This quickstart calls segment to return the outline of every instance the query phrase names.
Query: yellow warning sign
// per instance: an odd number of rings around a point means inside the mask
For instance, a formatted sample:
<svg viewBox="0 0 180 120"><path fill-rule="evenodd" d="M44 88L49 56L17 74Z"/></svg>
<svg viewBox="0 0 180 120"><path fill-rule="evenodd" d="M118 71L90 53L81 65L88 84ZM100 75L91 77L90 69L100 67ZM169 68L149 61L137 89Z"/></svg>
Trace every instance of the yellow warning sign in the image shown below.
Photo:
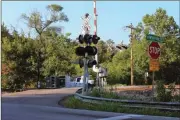
<svg viewBox="0 0 180 120"><path fill-rule="evenodd" d="M159 63L158 59L150 59L150 62L149 67L150 71L159 71Z"/></svg>

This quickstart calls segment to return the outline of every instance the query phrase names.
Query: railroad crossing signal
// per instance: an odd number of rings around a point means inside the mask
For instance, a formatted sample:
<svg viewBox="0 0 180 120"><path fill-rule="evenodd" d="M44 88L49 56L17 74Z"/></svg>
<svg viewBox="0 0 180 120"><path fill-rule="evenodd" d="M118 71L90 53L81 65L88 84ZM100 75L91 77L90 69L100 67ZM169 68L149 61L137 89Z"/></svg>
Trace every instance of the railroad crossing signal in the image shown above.
<svg viewBox="0 0 180 120"><path fill-rule="evenodd" d="M76 51L76 55L81 56L85 56L85 52L86 53L90 56L93 56L97 54L97 48L94 46L89 46L91 43L96 44L97 44L100 39L101 38L96 35L92 35L86 34L83 36L84 35L79 35L78 40L79 38L79 43L81 44L86 43L87 44L86 47L77 47L75 53Z"/></svg>

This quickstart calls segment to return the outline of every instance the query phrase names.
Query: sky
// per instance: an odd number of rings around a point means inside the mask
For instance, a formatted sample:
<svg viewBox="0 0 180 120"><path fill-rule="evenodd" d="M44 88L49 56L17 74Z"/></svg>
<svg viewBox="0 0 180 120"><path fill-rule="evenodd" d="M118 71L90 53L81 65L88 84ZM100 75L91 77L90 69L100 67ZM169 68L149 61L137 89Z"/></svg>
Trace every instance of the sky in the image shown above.
<svg viewBox="0 0 180 120"><path fill-rule="evenodd" d="M173 16L177 24L180 25L179 21L180 17L179 18L180 12L179 14L180 8L179 9L180 4L179 1L97 1L97 12L98 16L97 21L98 26L97 27L97 32L98 36L100 36L102 40L112 39L116 44L120 44L123 39L123 43L128 44L129 42L129 38L130 30L124 30L124 26L126 26L131 23L135 26L142 21L143 16L147 14L151 14L155 13L156 9L160 7L166 10L169 16ZM46 6L52 4L59 4L64 8L63 11L69 18L69 22L65 23L64 22L56 23L57 26L63 26L64 28L63 32L65 33L70 32L71 34L70 38L74 39L77 38L81 31L82 22L81 18L85 13L89 13L92 17L90 21L91 29L92 34L94 30L93 27L93 1L2 1L2 20L9 29L13 25L17 30L21 32L22 30L27 33L31 31L20 17L22 13L30 14L33 10L37 10L44 15L46 12Z"/></svg>

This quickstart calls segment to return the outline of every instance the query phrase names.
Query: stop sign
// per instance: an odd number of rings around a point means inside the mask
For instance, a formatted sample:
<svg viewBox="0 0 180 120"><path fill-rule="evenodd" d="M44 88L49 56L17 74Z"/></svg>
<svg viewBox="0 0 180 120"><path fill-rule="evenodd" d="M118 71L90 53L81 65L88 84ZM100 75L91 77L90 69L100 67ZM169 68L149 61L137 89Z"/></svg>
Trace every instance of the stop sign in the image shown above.
<svg viewBox="0 0 180 120"><path fill-rule="evenodd" d="M149 54L152 59L157 59L160 55L160 47L158 43L156 42L151 42L151 44L149 46Z"/></svg>

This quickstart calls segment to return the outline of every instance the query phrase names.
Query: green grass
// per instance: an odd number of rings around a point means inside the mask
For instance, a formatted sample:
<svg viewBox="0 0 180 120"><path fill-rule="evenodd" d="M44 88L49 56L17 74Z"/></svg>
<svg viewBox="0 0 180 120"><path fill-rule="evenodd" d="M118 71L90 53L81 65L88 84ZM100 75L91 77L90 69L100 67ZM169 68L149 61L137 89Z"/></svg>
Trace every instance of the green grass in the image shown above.
<svg viewBox="0 0 180 120"><path fill-rule="evenodd" d="M128 113L137 114L150 115L161 116L176 117L180 117L180 114L178 112L174 112L160 111L156 109L145 108L143 109L130 108L119 106L122 104L110 102L102 102L102 104L89 103L83 102L77 99L73 96L71 96L64 99L64 101L62 103L64 107L76 109L85 109L99 111L115 112L122 113Z"/></svg>

